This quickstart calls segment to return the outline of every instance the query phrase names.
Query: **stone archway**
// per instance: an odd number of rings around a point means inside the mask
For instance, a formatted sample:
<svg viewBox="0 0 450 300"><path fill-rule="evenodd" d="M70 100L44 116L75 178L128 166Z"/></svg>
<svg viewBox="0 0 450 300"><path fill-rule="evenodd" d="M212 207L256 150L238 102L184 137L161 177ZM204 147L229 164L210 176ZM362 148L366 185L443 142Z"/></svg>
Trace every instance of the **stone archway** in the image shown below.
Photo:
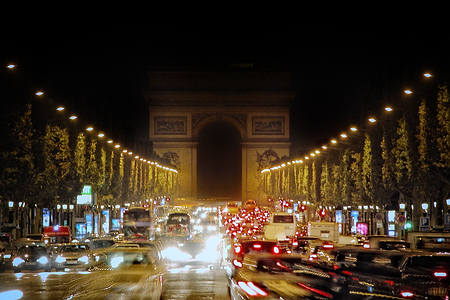
<svg viewBox="0 0 450 300"><path fill-rule="evenodd" d="M155 152L160 156L175 157L174 161L178 162L180 188L178 197L191 198L200 196L198 178L199 140L203 131L217 122L224 122L234 128L240 137L241 167L241 200L253 199L258 200L265 198L259 186L259 172L267 150L278 157L289 156L290 141L289 122L289 107L296 93L290 90L291 78L289 73L279 72L239 72L149 72L149 87L144 94L149 104L149 135Z"/></svg>

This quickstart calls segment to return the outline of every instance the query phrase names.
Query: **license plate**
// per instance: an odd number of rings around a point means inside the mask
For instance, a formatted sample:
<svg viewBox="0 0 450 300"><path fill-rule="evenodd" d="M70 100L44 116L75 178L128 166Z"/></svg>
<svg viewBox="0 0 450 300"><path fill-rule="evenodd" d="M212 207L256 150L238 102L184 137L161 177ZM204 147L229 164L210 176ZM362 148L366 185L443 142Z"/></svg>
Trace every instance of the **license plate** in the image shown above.
<svg viewBox="0 0 450 300"><path fill-rule="evenodd" d="M433 288L429 288L428 293L431 296L445 296L447 292L447 288L441 287L437 287Z"/></svg>
<svg viewBox="0 0 450 300"><path fill-rule="evenodd" d="M66 262L68 265L72 265L77 264L77 261L68 261Z"/></svg>

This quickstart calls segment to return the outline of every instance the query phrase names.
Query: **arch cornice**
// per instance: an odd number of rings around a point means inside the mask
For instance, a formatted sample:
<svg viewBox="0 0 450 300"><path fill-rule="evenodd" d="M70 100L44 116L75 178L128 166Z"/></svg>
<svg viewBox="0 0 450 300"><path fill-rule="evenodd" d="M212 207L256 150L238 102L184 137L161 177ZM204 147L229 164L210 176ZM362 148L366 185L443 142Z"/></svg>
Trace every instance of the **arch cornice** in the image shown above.
<svg viewBox="0 0 450 300"><path fill-rule="evenodd" d="M247 115L240 113L225 113L221 112L213 113L203 113L196 116L193 115L192 126L192 140L198 140L199 132L208 125L220 121L224 121L230 124L237 129L240 134L241 140L247 140Z"/></svg>

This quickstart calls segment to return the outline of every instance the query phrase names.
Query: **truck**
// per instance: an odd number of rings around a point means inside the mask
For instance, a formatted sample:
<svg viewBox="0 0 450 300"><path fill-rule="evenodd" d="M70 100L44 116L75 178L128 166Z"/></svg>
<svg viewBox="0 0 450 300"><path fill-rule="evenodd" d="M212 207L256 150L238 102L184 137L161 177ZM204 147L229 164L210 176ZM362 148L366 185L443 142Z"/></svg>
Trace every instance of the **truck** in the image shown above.
<svg viewBox="0 0 450 300"><path fill-rule="evenodd" d="M279 240L277 241L286 240L295 237L296 231L296 221L295 217L292 213L282 212L272 212L270 223L264 226L264 238L270 240Z"/></svg>
<svg viewBox="0 0 450 300"><path fill-rule="evenodd" d="M328 241L338 242L339 240L339 232L337 223L331 222L309 222L308 225L308 236L320 238L321 240Z"/></svg>

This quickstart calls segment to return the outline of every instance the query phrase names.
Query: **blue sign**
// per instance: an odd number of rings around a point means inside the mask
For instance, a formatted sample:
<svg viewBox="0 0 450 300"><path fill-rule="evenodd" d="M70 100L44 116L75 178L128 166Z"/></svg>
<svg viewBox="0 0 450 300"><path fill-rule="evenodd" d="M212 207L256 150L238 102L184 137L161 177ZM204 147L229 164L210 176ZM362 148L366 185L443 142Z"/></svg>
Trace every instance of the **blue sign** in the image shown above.
<svg viewBox="0 0 450 300"><path fill-rule="evenodd" d="M109 233L109 210L102 210L102 232L106 234Z"/></svg>
<svg viewBox="0 0 450 300"><path fill-rule="evenodd" d="M114 218L112 219L111 220L111 230L120 230L120 219Z"/></svg>
<svg viewBox="0 0 450 300"><path fill-rule="evenodd" d="M43 227L51 226L50 225L50 210L47 208L43 208L43 213L42 211L43 217Z"/></svg>
<svg viewBox="0 0 450 300"><path fill-rule="evenodd" d="M351 211L351 232L353 233L357 233L357 226L359 214L359 211Z"/></svg>
<svg viewBox="0 0 450 300"><path fill-rule="evenodd" d="M343 219L342 210L336 210L336 223L343 223Z"/></svg>
<svg viewBox="0 0 450 300"><path fill-rule="evenodd" d="M85 215L86 223L86 234L88 235L92 235L93 233L93 215L91 214L87 214Z"/></svg>

